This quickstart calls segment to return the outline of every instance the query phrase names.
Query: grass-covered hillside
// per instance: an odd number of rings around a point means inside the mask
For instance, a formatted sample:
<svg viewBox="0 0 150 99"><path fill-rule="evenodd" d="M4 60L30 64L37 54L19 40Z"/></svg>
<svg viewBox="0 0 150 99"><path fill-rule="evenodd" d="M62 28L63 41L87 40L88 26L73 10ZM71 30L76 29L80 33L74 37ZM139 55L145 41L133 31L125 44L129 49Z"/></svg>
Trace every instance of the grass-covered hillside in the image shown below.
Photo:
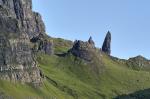
<svg viewBox="0 0 150 99"><path fill-rule="evenodd" d="M11 96L15 98L16 99L29 99L27 98L40 99L111 99L115 98L120 99L149 99L149 98L139 98L129 97L128 94L134 94L136 95L140 93L139 91L143 90L148 89L150 88L150 72L146 71L138 70L138 71L131 68L126 64L117 61L108 56L103 53L101 55L101 60L100 62L90 63L86 61L79 58L77 58L71 54L63 55L51 55L53 56L46 55L42 53L37 53L37 59L39 66L45 77L43 81L43 85L41 87L37 88L36 88L31 85L24 85L17 83L12 83L5 81L0 81L0 96L2 97L6 97L6 99ZM54 41L56 54L60 54L68 51L72 45L72 42L66 41L62 39L55 39ZM143 96L144 97L145 94L141 92ZM149 91L146 91L146 96L148 92ZM96 71L101 71L99 72Z"/></svg>

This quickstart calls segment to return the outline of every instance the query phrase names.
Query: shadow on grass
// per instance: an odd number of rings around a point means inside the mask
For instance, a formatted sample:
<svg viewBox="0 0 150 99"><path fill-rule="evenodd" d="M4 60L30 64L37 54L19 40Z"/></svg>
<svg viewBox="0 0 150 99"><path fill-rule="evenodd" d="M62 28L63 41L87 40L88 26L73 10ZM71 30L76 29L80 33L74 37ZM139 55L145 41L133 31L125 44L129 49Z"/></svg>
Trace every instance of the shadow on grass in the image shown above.
<svg viewBox="0 0 150 99"><path fill-rule="evenodd" d="M136 92L126 95L122 95L118 96L115 98L113 99L150 99L150 89L146 89L144 90L136 91Z"/></svg>
<svg viewBox="0 0 150 99"><path fill-rule="evenodd" d="M55 55L60 57L64 57L68 54L66 53L62 53L60 54L55 54Z"/></svg>

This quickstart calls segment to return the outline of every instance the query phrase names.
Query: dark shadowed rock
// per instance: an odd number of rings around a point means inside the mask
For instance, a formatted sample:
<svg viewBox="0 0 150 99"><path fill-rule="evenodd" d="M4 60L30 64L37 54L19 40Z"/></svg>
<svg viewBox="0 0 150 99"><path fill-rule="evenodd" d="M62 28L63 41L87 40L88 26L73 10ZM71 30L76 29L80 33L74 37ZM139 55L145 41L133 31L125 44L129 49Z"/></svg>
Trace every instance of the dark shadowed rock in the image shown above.
<svg viewBox="0 0 150 99"><path fill-rule="evenodd" d="M108 32L103 43L102 50L104 52L109 55L111 54L111 34L108 30Z"/></svg>
<svg viewBox="0 0 150 99"><path fill-rule="evenodd" d="M46 54L51 55L53 54L53 41L49 40L43 40L45 41L42 40L40 41L39 42L39 46L38 50L42 51Z"/></svg>
<svg viewBox="0 0 150 99"><path fill-rule="evenodd" d="M95 44L91 36L90 37L88 41L89 45L90 43L92 47L93 46L94 49L95 45Z"/></svg>
<svg viewBox="0 0 150 99"><path fill-rule="evenodd" d="M72 54L76 56L77 57L79 57L85 60L90 61L91 61L91 57L89 53L89 50L92 48L89 44L88 42L84 42L79 40L77 42L77 39L74 43L74 44L71 50L70 50ZM89 49L89 48L90 48L90 49Z"/></svg>
<svg viewBox="0 0 150 99"><path fill-rule="evenodd" d="M38 51L44 52L45 54L52 55L54 53L53 44L53 39L52 41L49 37L47 40L47 36L46 38L43 34L41 34L37 36L32 38L30 41L34 44L34 46L33 50L37 52Z"/></svg>

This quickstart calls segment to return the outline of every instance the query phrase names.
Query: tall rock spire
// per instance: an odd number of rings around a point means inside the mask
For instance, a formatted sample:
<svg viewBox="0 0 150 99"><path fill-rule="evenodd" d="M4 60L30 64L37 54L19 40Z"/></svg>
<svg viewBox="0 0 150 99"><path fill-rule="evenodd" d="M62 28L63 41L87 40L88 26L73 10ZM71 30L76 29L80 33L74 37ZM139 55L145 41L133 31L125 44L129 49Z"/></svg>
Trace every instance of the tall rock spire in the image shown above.
<svg viewBox="0 0 150 99"><path fill-rule="evenodd" d="M111 54L111 33L108 31L106 36L104 42L103 41L102 51L109 55Z"/></svg>

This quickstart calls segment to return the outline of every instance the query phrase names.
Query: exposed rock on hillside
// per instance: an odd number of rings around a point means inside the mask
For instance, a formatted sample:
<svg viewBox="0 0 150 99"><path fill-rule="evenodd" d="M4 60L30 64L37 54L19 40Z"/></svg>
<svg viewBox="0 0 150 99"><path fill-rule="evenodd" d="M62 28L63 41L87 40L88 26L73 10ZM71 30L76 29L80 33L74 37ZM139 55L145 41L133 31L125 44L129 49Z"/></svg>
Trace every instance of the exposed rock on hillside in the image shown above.
<svg viewBox="0 0 150 99"><path fill-rule="evenodd" d="M111 60L112 59L120 64L123 64L129 67L130 68L134 69L135 70L140 70L149 71L150 69L150 60L149 60L144 57L140 55L132 58L127 59L129 60L123 59L121 59L111 56Z"/></svg>
<svg viewBox="0 0 150 99"><path fill-rule="evenodd" d="M88 42L85 42L78 40L75 41L73 46L71 50L68 51L70 52L74 55L88 61L91 61L94 57L94 53L96 52L96 48L95 47L94 42L90 36L90 40L89 38Z"/></svg>
<svg viewBox="0 0 150 99"><path fill-rule="evenodd" d="M147 59L140 55L135 57L134 57L127 60L127 65L132 68L138 70L150 70L150 60Z"/></svg>
<svg viewBox="0 0 150 99"><path fill-rule="evenodd" d="M108 30L108 32L106 36L102 47L102 51L109 55L111 54L111 34Z"/></svg>
<svg viewBox="0 0 150 99"><path fill-rule="evenodd" d="M30 41L34 44L33 50L36 51L40 51L46 53L44 54L52 55L54 53L53 48L53 44L54 46L53 42L54 41L50 39L46 39L48 38L46 37L42 34L41 34L37 36L32 38Z"/></svg>
<svg viewBox="0 0 150 99"><path fill-rule="evenodd" d="M84 63L88 63L89 67L86 68L89 68L90 71L89 72L95 75L98 75L102 73L102 71L103 73L105 69L104 68L104 64L102 60L102 55L101 51L100 51L97 49L96 48L94 45L94 42L90 36L90 39L86 42L78 40L75 41L73 47L69 50L69 54L70 52L74 57L75 55L74 62L80 63L82 59L84 62Z"/></svg>

